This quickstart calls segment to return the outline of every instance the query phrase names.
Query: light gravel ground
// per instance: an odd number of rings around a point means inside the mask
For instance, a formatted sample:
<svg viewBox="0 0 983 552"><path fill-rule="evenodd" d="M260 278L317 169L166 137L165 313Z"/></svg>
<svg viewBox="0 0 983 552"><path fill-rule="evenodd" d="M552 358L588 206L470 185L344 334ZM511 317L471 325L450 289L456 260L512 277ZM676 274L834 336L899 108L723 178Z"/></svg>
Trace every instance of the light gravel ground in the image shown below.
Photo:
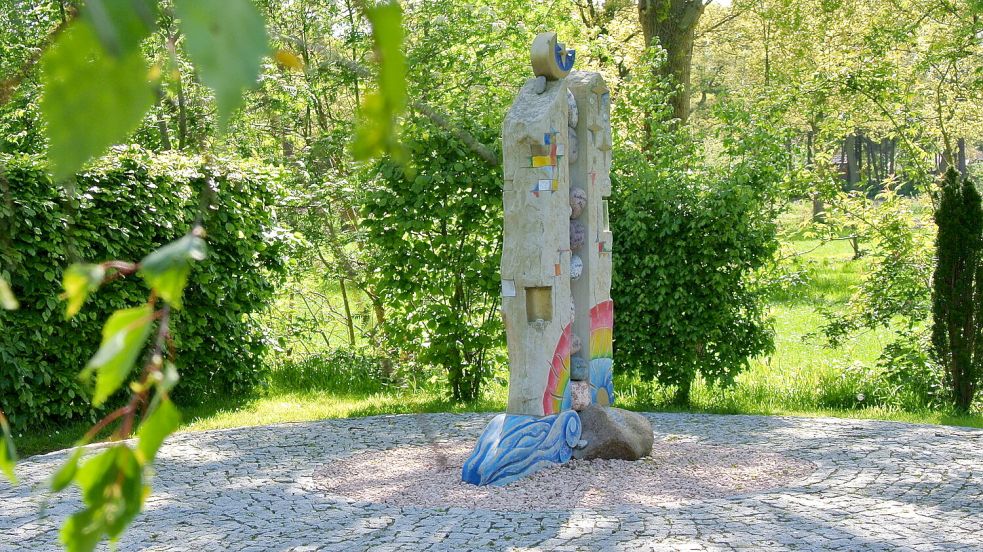
<svg viewBox="0 0 983 552"><path fill-rule="evenodd" d="M853 420L677 414L650 414L663 464L627 466L642 475L619 485L599 485L586 470L574 476L602 489L595 498L585 492L576 508L557 507L545 489L538 489L539 505L503 508L411 505L412 492L389 493L398 503L358 500L329 491L332 471L342 464L353 468L347 492L387 488L385 482L372 482L355 470L371 450L395 460L415 450L421 459L445 456L445 470L452 471L462 445L476 439L492 414L437 414L413 416L389 416L179 434L169 439L159 454L153 496L118 546L120 550L254 551L303 550L587 551L686 550L726 551L743 550L983 550L983 430ZM80 505L77 493L46 497L43 484L67 455L65 451L26 459L17 468L23 483L15 488L0 482L0 551L56 551L58 527ZM546 478L577 471L574 464L540 476ZM666 466L671 459L692 461L682 466ZM591 465L590 470L615 471L613 466ZM790 471L777 479L775 469ZM435 496L442 487L435 477Z"/></svg>
<svg viewBox="0 0 983 552"><path fill-rule="evenodd" d="M315 486L327 493L356 500L401 506L482 508L501 511L568 510L579 508L611 509L628 506L654 507L763 491L784 486L810 474L816 468L811 462L747 447L729 447L682 441L671 436L656 443L652 455L636 462L617 460L572 461L567 464L550 466L506 487L479 487L461 482L461 468L475 443L458 440L360 453L315 471Z"/></svg>

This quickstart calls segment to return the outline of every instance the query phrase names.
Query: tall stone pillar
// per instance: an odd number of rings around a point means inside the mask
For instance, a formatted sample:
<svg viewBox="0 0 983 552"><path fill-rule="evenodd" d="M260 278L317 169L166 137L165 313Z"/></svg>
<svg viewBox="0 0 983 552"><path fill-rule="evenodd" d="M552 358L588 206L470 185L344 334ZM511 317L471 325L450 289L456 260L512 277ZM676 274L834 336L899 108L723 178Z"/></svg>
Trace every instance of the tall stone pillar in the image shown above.
<svg viewBox="0 0 983 552"><path fill-rule="evenodd" d="M590 72L572 72L566 79L577 113L574 129L577 138L579 154L570 161L571 185L570 195L571 211L571 232L584 232L583 244L573 251L573 263L583 265L582 274L571 282L571 291L576 313L572 333L574 345L580 343L580 350L572 352L572 379L589 382L590 402L604 406L614 403L612 360L613 303L610 297L613 237L610 230L607 198L611 193L610 175L612 148L610 117L610 93L601 76ZM578 403L572 406L581 411Z"/></svg>
<svg viewBox="0 0 983 552"><path fill-rule="evenodd" d="M582 445L580 411L593 404L609 406L614 398L611 357L613 308L610 296L612 235L609 229L606 197L610 195L611 136L609 91L599 73L571 72L575 53L557 42L555 33L543 33L536 37L530 53L535 76L522 86L503 123L504 208L504 239L501 267L502 310L509 354L510 378L507 412L491 421L462 470L462 480L477 484L505 484L552 463L564 463L572 457L573 449Z"/></svg>

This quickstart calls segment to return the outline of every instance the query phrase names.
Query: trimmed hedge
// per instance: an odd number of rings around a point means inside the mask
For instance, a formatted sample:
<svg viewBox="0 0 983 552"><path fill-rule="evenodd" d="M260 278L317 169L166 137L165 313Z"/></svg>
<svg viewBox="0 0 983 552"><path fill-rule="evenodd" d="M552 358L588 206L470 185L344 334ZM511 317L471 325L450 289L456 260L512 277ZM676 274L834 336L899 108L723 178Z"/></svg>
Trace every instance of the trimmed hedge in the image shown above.
<svg viewBox="0 0 983 552"><path fill-rule="evenodd" d="M248 391L265 375L262 358L266 345L263 332L250 315L265 308L283 274L283 232L279 232L274 208L280 198L280 174L267 166L238 160L218 160L206 165L203 158L152 154L135 147L121 148L76 178L74 195L51 182L42 157L0 155L0 268L22 305L18 311L0 311L0 406L19 430L52 421L97 418L88 398L89 392L76 376L98 346L102 324L113 310L145 302L149 291L138 277L125 278L106 284L89 298L81 312L71 320L64 320L64 303L60 299L62 271L72 262L100 262L114 259L137 261L159 246L182 236L190 228L198 213L200 190L207 185L215 189L213 204L204 218L210 255L194 267L186 292L184 309L174 314L172 325L181 380L175 391L175 399L188 404L215 395L239 394Z"/></svg>

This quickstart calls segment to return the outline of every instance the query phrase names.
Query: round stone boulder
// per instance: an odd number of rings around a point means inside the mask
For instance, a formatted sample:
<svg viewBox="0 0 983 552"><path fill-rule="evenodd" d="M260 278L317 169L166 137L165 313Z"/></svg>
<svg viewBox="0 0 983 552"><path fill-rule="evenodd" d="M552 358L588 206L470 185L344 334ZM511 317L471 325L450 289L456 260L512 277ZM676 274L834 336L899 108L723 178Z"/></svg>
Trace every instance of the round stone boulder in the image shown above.
<svg viewBox="0 0 983 552"><path fill-rule="evenodd" d="M574 449L573 454L574 459L607 459L638 460L651 454L654 441L653 429L649 420L641 414L613 407L601 406L594 404L579 412L582 426L581 440L587 442L583 447Z"/></svg>

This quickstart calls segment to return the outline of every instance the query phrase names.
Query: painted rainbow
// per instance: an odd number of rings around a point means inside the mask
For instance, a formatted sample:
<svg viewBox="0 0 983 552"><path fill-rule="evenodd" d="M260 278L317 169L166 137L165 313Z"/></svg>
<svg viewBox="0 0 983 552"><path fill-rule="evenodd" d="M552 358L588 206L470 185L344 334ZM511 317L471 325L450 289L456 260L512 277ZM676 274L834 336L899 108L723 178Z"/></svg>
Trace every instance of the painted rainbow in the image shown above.
<svg viewBox="0 0 983 552"><path fill-rule="evenodd" d="M557 414L571 407L571 391L569 387L570 369L570 348L572 332L572 323L566 326L558 342L553 356L546 388L543 397L543 407L544 415Z"/></svg>
<svg viewBox="0 0 983 552"><path fill-rule="evenodd" d="M592 395L592 402L604 405L614 404L613 373L613 301L609 299L594 306L590 311L590 379Z"/></svg>

